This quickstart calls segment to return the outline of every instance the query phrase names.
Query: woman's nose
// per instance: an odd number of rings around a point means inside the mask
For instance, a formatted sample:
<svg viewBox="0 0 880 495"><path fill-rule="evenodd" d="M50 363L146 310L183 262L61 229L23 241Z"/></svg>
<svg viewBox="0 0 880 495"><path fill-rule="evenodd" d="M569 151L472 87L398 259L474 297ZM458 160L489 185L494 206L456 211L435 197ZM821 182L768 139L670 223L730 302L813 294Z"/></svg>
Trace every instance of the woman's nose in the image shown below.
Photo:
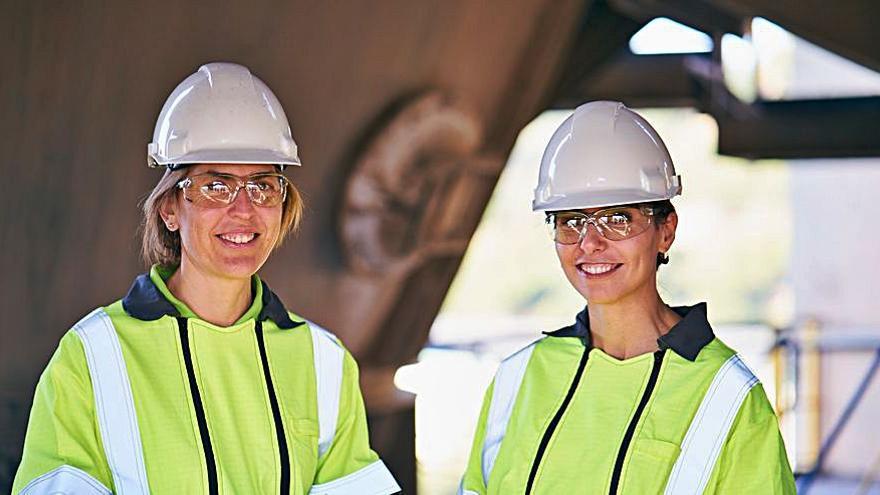
<svg viewBox="0 0 880 495"><path fill-rule="evenodd" d="M585 232L581 239L579 246L584 252L594 252L599 251L604 248L607 242L605 238L600 232L598 227L592 223L588 223L585 228Z"/></svg>
<svg viewBox="0 0 880 495"><path fill-rule="evenodd" d="M254 210L254 206L251 201L246 189L242 188L238 192L234 200L230 205L229 209L230 213L251 214Z"/></svg>

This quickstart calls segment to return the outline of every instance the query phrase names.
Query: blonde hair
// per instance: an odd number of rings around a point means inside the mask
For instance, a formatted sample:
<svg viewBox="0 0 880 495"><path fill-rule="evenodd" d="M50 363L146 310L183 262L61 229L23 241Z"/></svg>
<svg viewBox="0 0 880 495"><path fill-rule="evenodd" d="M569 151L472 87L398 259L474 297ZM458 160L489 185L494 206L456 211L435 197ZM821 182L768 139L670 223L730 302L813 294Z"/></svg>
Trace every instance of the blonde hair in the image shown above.
<svg viewBox="0 0 880 495"><path fill-rule="evenodd" d="M160 211L165 202L174 199L178 193L177 183L187 177L187 167L174 170L168 168L146 199L143 205L142 242L141 253L144 260L148 266L155 264L166 267L179 266L181 255L180 235L178 231L169 231L161 217ZM303 210L303 201L298 189L287 179L286 184L286 198L282 206L282 213L280 233L273 250L281 246L287 236L298 229Z"/></svg>

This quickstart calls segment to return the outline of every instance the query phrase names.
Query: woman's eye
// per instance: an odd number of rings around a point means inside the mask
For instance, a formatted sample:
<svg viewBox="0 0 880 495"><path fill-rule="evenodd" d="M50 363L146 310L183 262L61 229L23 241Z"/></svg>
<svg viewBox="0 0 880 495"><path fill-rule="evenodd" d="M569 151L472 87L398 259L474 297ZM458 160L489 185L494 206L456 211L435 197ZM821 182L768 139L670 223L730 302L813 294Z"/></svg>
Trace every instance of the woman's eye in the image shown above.
<svg viewBox="0 0 880 495"><path fill-rule="evenodd" d="M569 218L567 219L561 219L560 224L561 226L571 228L576 228L579 226L580 222L578 218Z"/></svg>
<svg viewBox="0 0 880 495"><path fill-rule="evenodd" d="M249 182L249 186L263 192L280 188L277 184L277 179L267 178L256 180Z"/></svg>
<svg viewBox="0 0 880 495"><path fill-rule="evenodd" d="M607 223L614 225L623 225L629 223L629 217L621 212L617 214L610 215L606 217Z"/></svg>
<svg viewBox="0 0 880 495"><path fill-rule="evenodd" d="M214 182L204 186L207 191L214 193L218 193L227 192L229 189L227 185L221 182Z"/></svg>

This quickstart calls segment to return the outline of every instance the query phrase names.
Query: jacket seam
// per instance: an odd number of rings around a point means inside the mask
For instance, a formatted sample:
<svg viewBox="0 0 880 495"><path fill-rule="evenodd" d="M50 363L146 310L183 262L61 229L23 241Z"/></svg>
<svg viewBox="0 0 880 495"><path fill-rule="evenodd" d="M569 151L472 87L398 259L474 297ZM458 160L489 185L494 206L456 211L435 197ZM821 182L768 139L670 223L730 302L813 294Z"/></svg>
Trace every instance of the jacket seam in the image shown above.
<svg viewBox="0 0 880 495"><path fill-rule="evenodd" d="M668 367L668 360L671 360L673 353L666 353L661 364L661 368L654 387L654 392L647 403L644 411L631 440L620 476L620 483L618 489L618 493L626 493L624 489L627 481L627 474L631 465L632 458L629 454L633 450L633 446L639 438L652 411L655 402L660 394L659 389L667 371ZM670 465L670 473L672 468Z"/></svg>
<svg viewBox="0 0 880 495"><path fill-rule="evenodd" d="M192 444L196 446L198 450L197 454L198 463L202 469L204 487L207 488L207 475L208 471L207 462L201 440L195 407L185 362L184 351L177 326L177 321L175 317L165 315L172 320L169 321L173 339L177 351L178 369L180 379L181 387L184 392L180 401L182 408L186 410L189 416L189 431Z"/></svg>
<svg viewBox="0 0 880 495"><path fill-rule="evenodd" d="M584 346L578 359L577 364L560 401L554 407L548 421L541 430L541 434L538 440L538 444L532 455L533 463L538 462L537 466L530 466L528 476L526 480L526 490L525 495L531 495L544 468L544 459L552 445L555 445L556 434L566 417L577 392L591 364L589 358L592 348ZM542 450L541 445L548 429L564 406L558 421ZM534 468L534 477L530 474Z"/></svg>
<svg viewBox="0 0 880 495"><path fill-rule="evenodd" d="M284 425L284 417L277 391L273 388L275 382L272 376L271 364L268 353L268 347L265 343L265 330L260 322L255 322L253 331L253 335L256 342L258 353L257 361L260 365L260 370L263 375L263 389L265 393L264 399L268 399L269 411L269 422L275 431L274 437L276 445L273 455L276 459L275 465L276 477L278 481L278 491L283 494L282 480L285 469L287 470L288 493L293 484L291 444L287 440L287 429ZM285 459L281 455L282 447L287 455L287 467L284 466ZM274 407L278 407L278 418L275 417ZM265 371L263 367L263 351L265 352ZM260 351L260 342L262 338L264 350ZM283 447L279 442L284 442ZM273 395L275 398L273 407Z"/></svg>
<svg viewBox="0 0 880 495"><path fill-rule="evenodd" d="M192 367L193 376L187 381L190 392L190 402L195 413L199 435L199 441L202 446L201 456L204 461L207 487L209 493L211 493L211 467L208 463L213 462L214 480L216 493L222 493L217 456L214 450L211 427L209 422L202 391L203 387L199 383L199 377L201 373L200 365L194 358L192 347L189 342L192 333L189 328L189 318L177 317L179 339L182 348L183 344L182 339L187 338L187 349L182 349L185 362L188 349L189 361ZM205 425L205 432L207 436L207 446L201 432L201 427L198 423L198 410L195 397L198 394ZM208 459L208 447L211 451L211 459ZM184 324L183 330L179 327ZM189 375L189 369L186 374Z"/></svg>

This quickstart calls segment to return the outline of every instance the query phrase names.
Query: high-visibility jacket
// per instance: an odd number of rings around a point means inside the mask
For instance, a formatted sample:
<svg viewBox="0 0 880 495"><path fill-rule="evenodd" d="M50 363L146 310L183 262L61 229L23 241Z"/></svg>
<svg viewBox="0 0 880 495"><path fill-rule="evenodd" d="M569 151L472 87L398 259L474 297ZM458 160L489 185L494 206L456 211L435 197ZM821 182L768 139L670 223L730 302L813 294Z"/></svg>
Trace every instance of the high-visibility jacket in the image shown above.
<svg viewBox="0 0 880 495"><path fill-rule="evenodd" d="M124 299L92 312L65 334L37 385L22 457L12 491L17 494L303 494L391 494L400 490L392 475L370 447L355 361L332 334L288 311L263 282L253 276L254 302L238 322L225 328L202 320L169 292L164 281L172 273L153 267L149 275L140 275Z"/></svg>
<svg viewBox="0 0 880 495"><path fill-rule="evenodd" d="M485 398L467 469L461 483L460 494L642 494L795 494L794 481L774 413L758 380L735 352L715 337L707 321L705 303L689 308L672 308L684 318L658 341L660 350L621 361L591 346L587 311L580 313L575 324L549 334L502 361Z"/></svg>

